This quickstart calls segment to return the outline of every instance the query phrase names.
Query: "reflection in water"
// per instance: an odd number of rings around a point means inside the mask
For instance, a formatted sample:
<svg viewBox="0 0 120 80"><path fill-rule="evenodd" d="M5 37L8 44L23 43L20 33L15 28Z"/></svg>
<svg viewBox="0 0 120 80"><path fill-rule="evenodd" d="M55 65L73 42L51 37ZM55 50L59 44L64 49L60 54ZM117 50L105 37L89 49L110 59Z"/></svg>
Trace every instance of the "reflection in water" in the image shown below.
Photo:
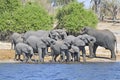
<svg viewBox="0 0 120 80"><path fill-rule="evenodd" d="M120 63L116 62L118 63L86 63L82 64L84 63L74 64L7 64L9 63L4 64L0 64L0 80L120 80Z"/></svg>

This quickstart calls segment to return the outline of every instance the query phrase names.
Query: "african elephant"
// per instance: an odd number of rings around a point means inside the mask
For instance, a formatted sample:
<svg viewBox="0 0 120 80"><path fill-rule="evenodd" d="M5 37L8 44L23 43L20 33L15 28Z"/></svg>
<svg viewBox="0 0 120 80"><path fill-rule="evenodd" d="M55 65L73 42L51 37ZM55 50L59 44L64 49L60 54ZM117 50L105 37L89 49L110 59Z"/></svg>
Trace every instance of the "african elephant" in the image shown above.
<svg viewBox="0 0 120 80"><path fill-rule="evenodd" d="M104 30L99 30L88 27L86 27L81 30L81 34L87 34L96 38L96 42L94 43L93 50L94 56L96 56L96 50L98 46L104 47L106 49L110 50L111 54L111 59L115 59L114 60L116 59L115 50L115 43L117 48L117 41L115 35L110 31L106 29Z"/></svg>
<svg viewBox="0 0 120 80"><path fill-rule="evenodd" d="M31 36L42 37L48 37L49 35L49 31L41 30L37 30L39 31L29 31L25 32L25 33L22 37L25 42L27 39L28 38Z"/></svg>
<svg viewBox="0 0 120 80"><path fill-rule="evenodd" d="M51 30L50 33L50 38L57 40L60 40L61 38L61 37L58 32L55 31L57 30Z"/></svg>
<svg viewBox="0 0 120 80"><path fill-rule="evenodd" d="M32 47L33 48L33 52L36 53L38 53L39 57L39 61L42 62L44 62L44 58L47 53L47 50L50 45L50 44L53 39L52 39L48 37L42 37L40 38L35 36L31 36L26 40L25 44L26 43Z"/></svg>
<svg viewBox="0 0 120 80"><path fill-rule="evenodd" d="M15 49L16 54L15 55L15 60L17 60L17 54L18 56L18 60L20 60L20 55L23 54L24 58L23 62L24 61L27 62L29 58L30 60L33 54L34 56L33 50L34 49L30 46L24 43L17 43Z"/></svg>
<svg viewBox="0 0 120 80"><path fill-rule="evenodd" d="M83 34L78 36L77 37L85 42L86 46L90 46L89 47L90 56L88 57L92 58L94 54L93 55L93 50L92 46L93 48L95 41L96 43L96 38L87 34Z"/></svg>
<svg viewBox="0 0 120 80"><path fill-rule="evenodd" d="M82 40L78 38L80 37L76 37L72 35L67 36L64 40L66 42L70 44L78 47L80 52L81 51L82 51L83 61L86 62L86 55L85 46L85 42ZM79 57L79 56L78 55L78 57Z"/></svg>
<svg viewBox="0 0 120 80"><path fill-rule="evenodd" d="M16 44L20 42L23 42L22 35L24 34L14 33L11 35L11 49L15 49Z"/></svg>
<svg viewBox="0 0 120 80"><path fill-rule="evenodd" d="M67 34L65 30L61 29L54 29L56 30L51 30L51 32L50 30L51 36L55 37L57 40L62 40L66 38L67 36Z"/></svg>
<svg viewBox="0 0 120 80"><path fill-rule="evenodd" d="M65 57L65 55L67 59L66 60L69 61L70 61L71 57L70 53L68 51L70 47L70 44L66 43L61 40L56 40L58 41L54 41L52 42L50 47L51 47L52 61L54 62L55 61L56 63L56 58L60 55L61 55L61 59L63 63L65 61Z"/></svg>
<svg viewBox="0 0 120 80"><path fill-rule="evenodd" d="M79 63L80 59L80 52L78 47L73 45L72 44L71 49L69 49L70 54L71 52L72 61L75 62L73 61L78 61Z"/></svg>

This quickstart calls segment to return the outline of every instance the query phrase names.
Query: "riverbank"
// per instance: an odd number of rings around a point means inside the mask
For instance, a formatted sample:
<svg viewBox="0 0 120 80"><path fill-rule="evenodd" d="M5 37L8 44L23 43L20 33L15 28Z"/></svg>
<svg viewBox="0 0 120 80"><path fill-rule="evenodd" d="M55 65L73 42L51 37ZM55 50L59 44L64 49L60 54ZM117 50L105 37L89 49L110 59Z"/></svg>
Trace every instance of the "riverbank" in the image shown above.
<svg viewBox="0 0 120 80"><path fill-rule="evenodd" d="M104 47L99 47L97 50L97 58L92 58L92 59L87 57L86 60L87 58L87 62L120 62L120 23L115 24L111 23L98 23L97 28L100 29L108 29L114 33L117 39L117 47L118 53L116 55L116 61L111 60L110 57L111 56L110 51L103 48ZM16 63L19 61L14 61L14 54L15 54L14 50L11 49L11 44L9 43L4 42L0 42L0 63ZM48 62L53 58L46 56L45 58L46 63L47 62ZM88 51L88 47L86 47L87 54L87 56L89 52ZM82 61L82 56L81 58L81 63Z"/></svg>

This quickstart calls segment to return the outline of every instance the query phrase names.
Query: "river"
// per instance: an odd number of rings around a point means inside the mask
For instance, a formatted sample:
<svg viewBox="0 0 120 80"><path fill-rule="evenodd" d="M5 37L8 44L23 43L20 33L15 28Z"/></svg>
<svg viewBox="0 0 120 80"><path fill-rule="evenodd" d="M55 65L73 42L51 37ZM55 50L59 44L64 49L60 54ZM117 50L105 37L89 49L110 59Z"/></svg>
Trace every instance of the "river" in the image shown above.
<svg viewBox="0 0 120 80"><path fill-rule="evenodd" d="M100 62L102 63L83 63L67 64L52 64L48 63L42 64L32 64L16 63L18 64L14 63L1 63L0 66L0 80L120 80L120 63L118 62L104 62L106 63Z"/></svg>

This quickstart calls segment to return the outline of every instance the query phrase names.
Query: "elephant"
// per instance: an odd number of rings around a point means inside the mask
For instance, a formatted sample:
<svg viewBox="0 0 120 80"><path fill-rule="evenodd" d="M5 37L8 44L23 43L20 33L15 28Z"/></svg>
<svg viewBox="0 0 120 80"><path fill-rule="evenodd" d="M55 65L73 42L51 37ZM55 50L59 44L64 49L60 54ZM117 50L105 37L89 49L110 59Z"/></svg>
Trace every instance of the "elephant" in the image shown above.
<svg viewBox="0 0 120 80"><path fill-rule="evenodd" d="M104 47L106 49L110 50L111 54L111 59L115 60L116 59L115 50L115 44L117 48L117 45L117 41L115 36L111 31L107 29L101 30L95 29L88 27L84 27L81 31L80 33L83 34L87 34L96 38L96 42L94 44L93 48L93 52L94 56L92 57L96 57L96 51L98 46ZM117 50L116 48L116 53L117 51Z"/></svg>
<svg viewBox="0 0 120 80"><path fill-rule="evenodd" d="M73 45L72 44L71 49L69 49L70 54L71 52L72 61L75 62L73 61L78 61L79 63L80 59L80 56L79 47Z"/></svg>
<svg viewBox="0 0 120 80"><path fill-rule="evenodd" d="M67 36L64 40L66 42L70 44L71 45L77 46L79 49L79 51L82 51L83 61L84 62L86 62L86 55L85 46L85 42L82 40L78 38L80 37L76 37L72 35ZM76 50L76 52L77 52L77 51ZM78 57L79 59L79 56Z"/></svg>
<svg viewBox="0 0 120 80"><path fill-rule="evenodd" d="M67 36L67 34L65 30L61 29L55 29L50 31L51 35L52 36L56 36L54 37L58 40L61 39L59 40L64 40Z"/></svg>
<svg viewBox="0 0 120 80"><path fill-rule="evenodd" d="M49 46L50 48L50 43L55 40L48 37L39 37L41 38L34 36L30 36L26 41L25 43L29 45L33 48L33 52L36 53L38 53L39 57L39 61L42 62L44 62L44 58L47 53L47 50Z"/></svg>
<svg viewBox="0 0 120 80"><path fill-rule="evenodd" d="M22 37L24 41L26 41L28 37L29 39L30 36L43 37L49 37L49 31L41 30L37 30L39 31L29 31L25 32L25 33Z"/></svg>
<svg viewBox="0 0 120 80"><path fill-rule="evenodd" d="M11 49L15 49L16 44L20 42L23 42L22 35L24 34L20 34L15 32L15 34L14 32L11 36Z"/></svg>
<svg viewBox="0 0 120 80"><path fill-rule="evenodd" d="M61 38L61 37L58 32L55 31L57 30L51 30L50 33L50 38L57 40L60 40Z"/></svg>
<svg viewBox="0 0 120 80"><path fill-rule="evenodd" d="M67 60L67 62L71 61L70 58L71 60L71 56L69 52L68 51L70 48L70 44L68 43L63 42L65 41L60 40L56 41L51 42L51 46L49 47L51 47L52 61L55 62L56 62L56 59L60 54L62 62L65 62ZM65 60L65 55L67 59Z"/></svg>
<svg viewBox="0 0 120 80"><path fill-rule="evenodd" d="M23 54L24 58L25 59L23 61L27 62L30 58L31 60L31 58L34 54L33 52L33 48L27 44L23 43L17 43L15 49L15 53L16 51L15 56L15 60L17 60L17 54L18 56L18 60L20 60L20 55Z"/></svg>
<svg viewBox="0 0 120 80"><path fill-rule="evenodd" d="M95 41L96 43L96 38L87 34L81 34L83 35L78 35L77 37L85 42L86 46L90 46L89 47L90 56L88 57L92 58L94 54L93 55L93 50L92 46L93 48Z"/></svg>

